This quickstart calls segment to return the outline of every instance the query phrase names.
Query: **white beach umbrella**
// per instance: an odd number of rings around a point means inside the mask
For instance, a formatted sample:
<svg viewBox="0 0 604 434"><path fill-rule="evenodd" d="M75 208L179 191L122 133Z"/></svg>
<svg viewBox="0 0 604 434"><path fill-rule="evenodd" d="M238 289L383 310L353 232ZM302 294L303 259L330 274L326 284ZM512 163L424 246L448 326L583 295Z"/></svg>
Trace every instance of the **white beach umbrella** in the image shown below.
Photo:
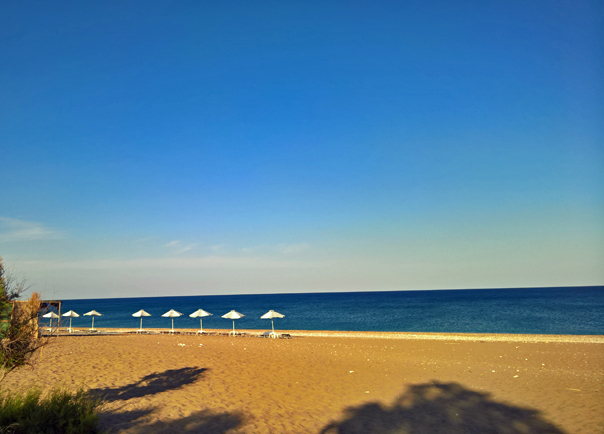
<svg viewBox="0 0 604 434"><path fill-rule="evenodd" d="M183 315L182 313L178 312L173 309L169 310L169 311L162 315L162 317L170 317L172 320L172 327L171 332L174 333L174 319L175 317L179 317Z"/></svg>
<svg viewBox="0 0 604 434"><path fill-rule="evenodd" d="M262 316L261 315L261 319L269 319L271 320L272 328L272 332L270 336L274 338L277 336L275 332L274 327L273 319L276 318L282 318L285 316L284 315L274 311L275 310L269 310L269 312L268 312Z"/></svg>
<svg viewBox="0 0 604 434"><path fill-rule="evenodd" d="M70 323L69 330L70 334L72 331L72 319L73 317L77 317L81 316L72 310L70 310L62 315L62 316L71 318L70 319Z"/></svg>
<svg viewBox="0 0 604 434"><path fill-rule="evenodd" d="M142 318L145 316L151 316L151 314L150 314L145 311L141 309L137 312L131 315L134 317L140 317L140 326L139 331L141 332L143 331L142 326Z"/></svg>
<svg viewBox="0 0 604 434"><path fill-rule="evenodd" d="M92 325L91 330L94 330L94 317L97 316L101 316L103 315L95 310L92 310L92 311L85 313L84 316L92 316Z"/></svg>
<svg viewBox="0 0 604 434"><path fill-rule="evenodd" d="M226 314L222 316L222 318L231 319L233 320L233 329L232 334L234 335L236 334L235 329L235 324L234 320L237 319L239 319L246 316L233 310L232 310Z"/></svg>
<svg viewBox="0 0 604 434"><path fill-rule="evenodd" d="M200 320L200 331L197 333L203 333L202 322L202 318L204 317L214 315L210 313L205 311L202 309L198 309L198 310L191 314L189 316L193 318L199 318Z"/></svg>
<svg viewBox="0 0 604 434"><path fill-rule="evenodd" d="M52 328L52 319L54 318L56 319L61 318L56 313L51 311L41 316L45 318L50 318L50 328L47 330L51 330Z"/></svg>

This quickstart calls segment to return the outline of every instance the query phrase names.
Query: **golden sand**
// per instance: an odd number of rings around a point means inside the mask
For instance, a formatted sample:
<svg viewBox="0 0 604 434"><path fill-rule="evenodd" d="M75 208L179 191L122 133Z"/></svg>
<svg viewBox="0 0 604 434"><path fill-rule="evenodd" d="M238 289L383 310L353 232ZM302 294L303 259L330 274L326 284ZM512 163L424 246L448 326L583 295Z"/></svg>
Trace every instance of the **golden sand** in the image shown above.
<svg viewBox="0 0 604 434"><path fill-rule="evenodd" d="M462 433L503 432L533 434L540 433L604 433L604 336L499 335L313 332L291 332L293 339L263 339L255 337L168 335L67 336L55 338L34 370L23 369L10 374L2 384L3 389L16 389L34 384L47 388L59 385L74 389L82 384L106 399L102 412L102 426L115 432L130 433L420 433Z"/></svg>

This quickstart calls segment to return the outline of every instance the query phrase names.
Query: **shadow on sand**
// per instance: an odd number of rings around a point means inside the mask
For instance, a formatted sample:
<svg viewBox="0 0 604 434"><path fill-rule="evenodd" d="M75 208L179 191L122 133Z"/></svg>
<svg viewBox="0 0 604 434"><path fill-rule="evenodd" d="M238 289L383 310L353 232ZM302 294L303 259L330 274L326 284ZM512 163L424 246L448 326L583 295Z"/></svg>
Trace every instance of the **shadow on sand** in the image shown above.
<svg viewBox="0 0 604 434"><path fill-rule="evenodd" d="M144 410L137 410L129 412L119 413L112 412L108 417L103 418L102 426L110 433L123 432L127 432L130 434L171 434L175 433L198 434L224 434L242 425L244 421L244 416L240 413L230 413L226 412L220 413L207 410L202 410L193 413L188 416L172 420L162 420L148 421L147 417L151 415L155 409L149 408Z"/></svg>
<svg viewBox="0 0 604 434"><path fill-rule="evenodd" d="M152 406L128 410L127 400L144 397L182 388L202 378L207 369L194 367L186 367L147 375L135 382L121 387L110 387L89 390L91 395L101 398L109 406L101 410L101 426L112 433L126 431L131 434L152 433L156 434L171 433L200 433L223 434L241 425L245 419L241 413L218 413L207 410L200 410L182 418L171 420L153 420L153 414L157 409Z"/></svg>
<svg viewBox="0 0 604 434"><path fill-rule="evenodd" d="M119 387L110 387L97 389L93 389L89 392L94 396L100 397L107 402L137 398L160 393L165 391L179 389L198 380L207 369L203 368L189 367L179 369L169 370L159 373L153 373L143 377L139 380L133 383Z"/></svg>
<svg viewBox="0 0 604 434"><path fill-rule="evenodd" d="M492 400L490 394L467 389L457 383L433 383L412 385L388 407L376 402L367 403L361 406L347 408L342 420L330 423L320 433L325 434L352 434L369 433L392 434L472 434L565 434L562 430L540 416L540 411L530 408L522 408Z"/></svg>

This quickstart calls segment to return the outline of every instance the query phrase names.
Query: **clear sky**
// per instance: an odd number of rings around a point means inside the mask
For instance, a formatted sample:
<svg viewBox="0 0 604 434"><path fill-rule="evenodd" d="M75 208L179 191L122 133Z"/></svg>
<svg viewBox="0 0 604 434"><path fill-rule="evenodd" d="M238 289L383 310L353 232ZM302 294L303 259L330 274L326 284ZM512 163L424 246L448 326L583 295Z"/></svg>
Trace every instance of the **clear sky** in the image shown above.
<svg viewBox="0 0 604 434"><path fill-rule="evenodd" d="M604 4L599 1L245 1L154 1L50 2L25 0L0 2L0 257L46 297L59 299L174 295L595 285L604 283Z"/></svg>

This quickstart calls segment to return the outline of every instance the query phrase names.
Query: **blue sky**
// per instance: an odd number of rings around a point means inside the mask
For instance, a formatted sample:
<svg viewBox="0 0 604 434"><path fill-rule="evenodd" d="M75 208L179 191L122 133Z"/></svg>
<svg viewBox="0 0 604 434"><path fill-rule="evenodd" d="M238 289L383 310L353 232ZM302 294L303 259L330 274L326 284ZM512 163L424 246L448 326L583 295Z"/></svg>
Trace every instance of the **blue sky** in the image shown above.
<svg viewBox="0 0 604 434"><path fill-rule="evenodd" d="M604 285L604 6L598 1L547 1L440 2L241 1L221 2L3 2L0 8L0 188L0 256L45 297L70 298L169 295L590 285Z"/></svg>

